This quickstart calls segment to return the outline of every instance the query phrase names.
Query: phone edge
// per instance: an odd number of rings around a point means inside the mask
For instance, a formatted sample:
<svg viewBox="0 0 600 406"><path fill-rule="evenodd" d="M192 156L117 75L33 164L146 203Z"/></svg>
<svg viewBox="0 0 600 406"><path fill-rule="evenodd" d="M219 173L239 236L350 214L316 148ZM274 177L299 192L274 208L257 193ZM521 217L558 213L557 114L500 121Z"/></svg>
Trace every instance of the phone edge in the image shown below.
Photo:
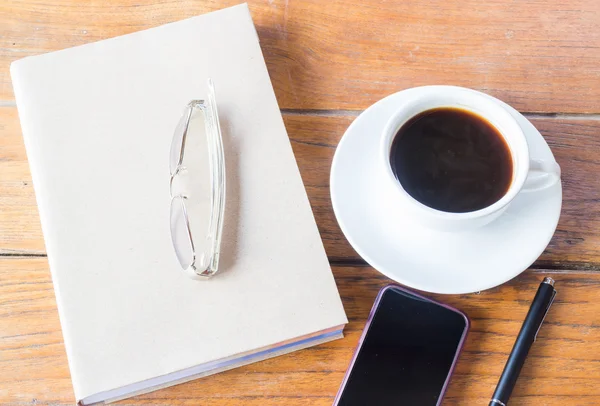
<svg viewBox="0 0 600 406"><path fill-rule="evenodd" d="M441 404L445 396L449 384L456 367L459 358L463 351L467 336L471 326L471 322L466 313L454 307L422 295L397 284L388 284L380 289L375 299L356 347L349 365L335 397L332 406L338 406L339 401L350 375L367 333L376 311L383 295L388 289L398 289L409 294L413 295L426 301L434 303L461 315L465 321L465 328L460 340L452 363L439 395L437 406Z"/></svg>

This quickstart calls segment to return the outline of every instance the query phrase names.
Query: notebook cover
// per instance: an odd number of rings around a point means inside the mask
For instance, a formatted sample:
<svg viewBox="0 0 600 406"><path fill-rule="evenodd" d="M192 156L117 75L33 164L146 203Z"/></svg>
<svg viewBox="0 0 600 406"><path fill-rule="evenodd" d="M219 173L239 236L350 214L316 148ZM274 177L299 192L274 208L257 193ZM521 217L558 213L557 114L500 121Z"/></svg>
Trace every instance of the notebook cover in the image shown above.
<svg viewBox="0 0 600 406"><path fill-rule="evenodd" d="M120 37L16 61L10 67L45 240L76 399L331 328L347 322L277 103L248 8L245 4ZM224 140L227 171L227 204L221 258L221 272L209 281L192 281L181 271L172 247L169 226L169 150L175 124L188 100L206 97L206 78L214 79Z"/></svg>

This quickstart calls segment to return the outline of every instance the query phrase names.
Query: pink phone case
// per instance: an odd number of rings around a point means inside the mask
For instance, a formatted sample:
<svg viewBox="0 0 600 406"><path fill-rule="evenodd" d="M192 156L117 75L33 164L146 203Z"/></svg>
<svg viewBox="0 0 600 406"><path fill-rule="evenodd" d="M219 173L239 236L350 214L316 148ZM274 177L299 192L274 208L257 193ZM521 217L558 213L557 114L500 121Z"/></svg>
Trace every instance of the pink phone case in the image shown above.
<svg viewBox="0 0 600 406"><path fill-rule="evenodd" d="M372 308L354 354L332 406L337 406L358 355L375 313L381 299L386 290L391 289L395 289L400 290L428 302L433 303L460 314L465 320L465 327L447 377L442 387L438 400L437 405L441 405L443 399L452 375L455 369L458 358L462 352L467 335L471 324L467 315L463 312L453 307L423 296L415 292L395 284L391 284L382 288L379 292Z"/></svg>

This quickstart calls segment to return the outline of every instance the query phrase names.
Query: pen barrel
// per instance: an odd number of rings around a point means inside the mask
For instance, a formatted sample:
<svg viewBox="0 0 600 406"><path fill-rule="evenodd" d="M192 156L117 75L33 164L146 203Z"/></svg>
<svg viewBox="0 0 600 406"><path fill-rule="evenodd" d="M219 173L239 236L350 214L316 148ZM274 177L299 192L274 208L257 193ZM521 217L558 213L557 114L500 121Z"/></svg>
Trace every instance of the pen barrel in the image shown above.
<svg viewBox="0 0 600 406"><path fill-rule="evenodd" d="M507 403L529 351L535 339L542 322L555 293L553 286L547 283L542 283L539 288L525 319L505 366L489 406L501 406Z"/></svg>

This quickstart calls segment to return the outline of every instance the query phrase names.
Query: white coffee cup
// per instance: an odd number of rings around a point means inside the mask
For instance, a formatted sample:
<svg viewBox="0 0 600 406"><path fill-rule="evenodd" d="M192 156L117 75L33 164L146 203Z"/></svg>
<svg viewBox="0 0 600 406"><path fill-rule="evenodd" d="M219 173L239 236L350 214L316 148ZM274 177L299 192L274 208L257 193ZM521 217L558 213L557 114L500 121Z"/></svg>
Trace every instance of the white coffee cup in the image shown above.
<svg viewBox="0 0 600 406"><path fill-rule="evenodd" d="M485 94L470 89L451 86L445 86L422 92L417 96L401 105L385 126L382 135L380 147L380 168L383 173L385 185L394 204L411 213L413 219L429 227L442 230L455 231L467 230L487 224L501 215L518 194L527 191L535 191L549 187L560 180L560 167L556 162L531 160L527 141L521 127L509 112L499 103ZM427 110L445 107L457 108L479 115L495 127L503 137L509 147L513 163L513 171L511 183L505 195L493 204L479 210L463 213L444 212L427 206L414 199L404 188L394 173L390 160L392 144L399 129L413 117ZM532 172L537 172L536 176L532 176Z"/></svg>

